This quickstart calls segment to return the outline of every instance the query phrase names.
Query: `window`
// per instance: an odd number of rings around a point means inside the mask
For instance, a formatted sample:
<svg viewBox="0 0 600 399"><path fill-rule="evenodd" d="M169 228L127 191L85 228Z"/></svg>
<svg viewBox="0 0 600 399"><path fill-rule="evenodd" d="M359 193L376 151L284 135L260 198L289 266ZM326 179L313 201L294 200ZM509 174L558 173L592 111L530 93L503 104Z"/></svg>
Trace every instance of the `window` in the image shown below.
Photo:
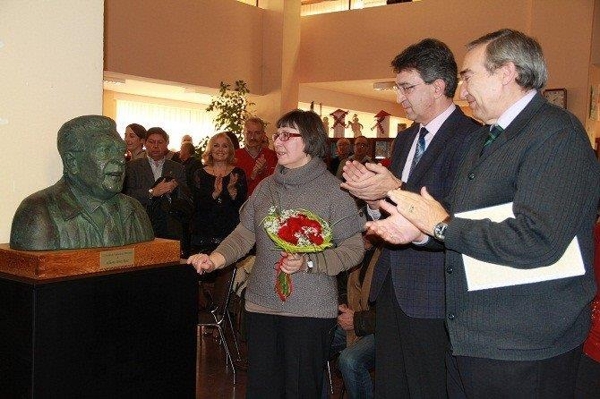
<svg viewBox="0 0 600 399"><path fill-rule="evenodd" d="M126 100L122 100L116 99L116 120L118 132L123 136L127 125L131 123L139 123L147 129L151 127L161 127L169 134L170 138L169 148L179 150L181 139L186 133L192 136L194 144L197 145L202 138L210 136L216 131L213 125L213 113L207 112L203 109L182 108L171 106Z"/></svg>
<svg viewBox="0 0 600 399"><path fill-rule="evenodd" d="M386 0L329 0L325 1L315 0L302 1L301 12L302 16L326 13L342 11L353 10L386 5Z"/></svg>

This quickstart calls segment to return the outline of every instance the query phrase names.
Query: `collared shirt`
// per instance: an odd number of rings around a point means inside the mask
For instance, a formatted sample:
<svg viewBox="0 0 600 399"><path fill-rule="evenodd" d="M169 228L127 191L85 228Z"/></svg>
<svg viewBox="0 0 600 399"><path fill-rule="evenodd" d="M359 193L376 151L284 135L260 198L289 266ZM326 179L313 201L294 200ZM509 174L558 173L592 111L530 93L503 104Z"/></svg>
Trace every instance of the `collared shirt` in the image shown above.
<svg viewBox="0 0 600 399"><path fill-rule="evenodd" d="M535 96L537 90L530 90L516 102L512 105L500 116L496 122L497 125L504 129L520 114ZM367 207L367 211L373 220L377 220L382 217L378 209L377 210L373 210ZM409 170L412 157L409 153L409 159L404 167L405 172L408 164ZM413 148L411 150L413 157L414 153L415 144L418 139L418 134L413 144ZM419 242L415 242L416 245L428 243L429 239ZM432 120L426 128L430 131L428 126L431 125ZM402 181L406 181L402 173ZM440 123L437 128L439 129Z"/></svg>
<svg viewBox="0 0 600 399"><path fill-rule="evenodd" d="M457 107L453 102L449 107L426 125L420 124L420 128L427 128L428 133L425 137L425 151L442 125ZM417 133L413 142L403 169L401 178L404 182L408 181L411 167L414 157L419 137Z"/></svg>
<svg viewBox="0 0 600 399"><path fill-rule="evenodd" d="M111 214L104 214L102 210L103 204L108 201L101 200L95 197L88 192L81 190L75 185L72 184L68 186L71 191L76 199L79 206L81 206L83 213L86 213L97 226L101 230L104 228L106 219ZM101 212L95 212L99 210Z"/></svg>
<svg viewBox="0 0 600 399"><path fill-rule="evenodd" d="M428 130L428 134L425 137L425 151L442 125L456 109L456 106L453 102L448 108L437 116L426 125L420 124L419 130L424 127ZM405 182L408 180L412 163L416 150L417 142L418 144L419 135L417 134L414 139L402 172L401 180ZM381 213L379 209L372 209L367 206L367 211L372 220L379 220L381 217Z"/></svg>
<svg viewBox="0 0 600 399"><path fill-rule="evenodd" d="M82 207L87 212L91 214L95 212L105 201L97 198L92 195L88 192L81 190L73 184L69 184L68 186L70 190L73 194L77 201Z"/></svg>
<svg viewBox="0 0 600 399"><path fill-rule="evenodd" d="M531 101L536 94L536 90L533 89L528 92L516 102L507 109L497 120L495 124L500 126L501 128L505 129L523 110Z"/></svg>
<svg viewBox="0 0 600 399"><path fill-rule="evenodd" d="M165 161L166 158L162 158L161 160L157 161L153 160L149 155L147 158L151 168L155 181L162 176L162 172Z"/></svg>
<svg viewBox="0 0 600 399"><path fill-rule="evenodd" d="M531 101L537 93L536 90L533 89L528 92L516 102L507 109L497 120L495 124L499 126L504 130L523 110ZM413 242L417 245L422 245L426 244L429 240L429 235L426 240L419 242Z"/></svg>

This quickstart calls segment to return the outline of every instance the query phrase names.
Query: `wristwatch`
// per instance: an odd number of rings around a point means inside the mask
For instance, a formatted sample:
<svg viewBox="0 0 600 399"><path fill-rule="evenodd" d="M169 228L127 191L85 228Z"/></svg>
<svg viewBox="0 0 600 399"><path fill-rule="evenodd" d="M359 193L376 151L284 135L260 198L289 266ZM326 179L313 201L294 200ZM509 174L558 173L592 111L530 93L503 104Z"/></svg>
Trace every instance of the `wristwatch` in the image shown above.
<svg viewBox="0 0 600 399"><path fill-rule="evenodd" d="M306 273L311 273L313 270L314 266L314 262L308 258L308 255L307 258L306 262L307 268L303 271Z"/></svg>
<svg viewBox="0 0 600 399"><path fill-rule="evenodd" d="M154 197L153 192L153 188L151 188L148 190L149 196L150 199Z"/></svg>
<svg viewBox="0 0 600 399"><path fill-rule="evenodd" d="M449 215L442 221L436 224L433 230L433 234L434 238L442 242L444 242L445 241L446 231L448 227L448 223L451 219Z"/></svg>

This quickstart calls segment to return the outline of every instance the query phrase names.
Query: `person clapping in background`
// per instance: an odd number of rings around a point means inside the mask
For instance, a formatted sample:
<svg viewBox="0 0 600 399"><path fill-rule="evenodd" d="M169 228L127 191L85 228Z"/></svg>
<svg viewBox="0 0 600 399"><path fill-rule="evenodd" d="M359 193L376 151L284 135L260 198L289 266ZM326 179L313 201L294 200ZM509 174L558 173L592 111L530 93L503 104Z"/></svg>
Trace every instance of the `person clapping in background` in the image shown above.
<svg viewBox="0 0 600 399"><path fill-rule="evenodd" d="M247 197L248 188L244 171L240 168L235 166L234 149L233 144L226 133L218 133L209 140L206 150L203 155L204 167L196 170L191 177L191 188L194 200L195 208L190 227L191 233L191 253L212 252L218 245L235 227L239 222L239 209Z"/></svg>

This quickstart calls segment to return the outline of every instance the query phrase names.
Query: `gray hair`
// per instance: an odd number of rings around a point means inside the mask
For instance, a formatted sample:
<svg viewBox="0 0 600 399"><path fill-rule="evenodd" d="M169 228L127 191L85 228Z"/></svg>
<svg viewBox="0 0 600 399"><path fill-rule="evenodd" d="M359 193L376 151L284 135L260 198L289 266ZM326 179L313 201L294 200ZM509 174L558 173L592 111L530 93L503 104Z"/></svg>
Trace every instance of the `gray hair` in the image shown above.
<svg viewBox="0 0 600 399"><path fill-rule="evenodd" d="M467 44L467 50L469 51L481 45L486 45L485 53L486 55L485 68L490 74L510 61L515 65L518 75L516 81L522 88L541 90L545 85L548 78L548 73L546 64L540 44L533 38L528 36L521 32L510 29L503 29L485 35Z"/></svg>
<svg viewBox="0 0 600 399"><path fill-rule="evenodd" d="M261 118L257 117L250 117L244 121L244 127L248 126L247 125L247 124L252 123L256 124L260 126L262 131L264 132L265 130L266 124Z"/></svg>

